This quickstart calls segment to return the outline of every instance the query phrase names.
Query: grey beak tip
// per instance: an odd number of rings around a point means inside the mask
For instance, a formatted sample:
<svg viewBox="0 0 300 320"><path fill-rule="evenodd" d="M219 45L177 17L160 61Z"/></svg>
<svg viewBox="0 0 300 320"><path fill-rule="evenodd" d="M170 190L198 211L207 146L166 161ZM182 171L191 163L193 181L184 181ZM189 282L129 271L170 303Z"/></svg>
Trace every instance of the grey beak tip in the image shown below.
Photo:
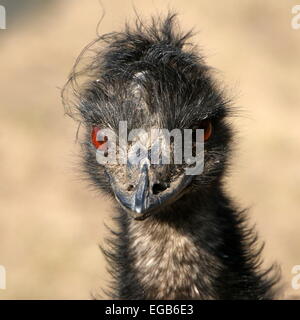
<svg viewBox="0 0 300 320"><path fill-rule="evenodd" d="M133 209L136 213L141 214L142 212L142 208L140 207L134 207Z"/></svg>

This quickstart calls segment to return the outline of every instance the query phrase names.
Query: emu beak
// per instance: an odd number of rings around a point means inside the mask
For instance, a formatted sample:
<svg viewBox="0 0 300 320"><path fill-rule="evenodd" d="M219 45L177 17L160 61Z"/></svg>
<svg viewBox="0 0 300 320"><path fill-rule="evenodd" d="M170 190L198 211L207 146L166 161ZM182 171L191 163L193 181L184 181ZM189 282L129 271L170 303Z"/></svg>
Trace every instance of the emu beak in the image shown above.
<svg viewBox="0 0 300 320"><path fill-rule="evenodd" d="M109 175L111 179L111 184L117 200L122 207L132 216L136 219L144 219L150 208L150 198L151 196L150 189L149 173L150 163L146 158L139 166L139 168L133 175L137 177L134 189L132 190L125 190L120 186L117 185L111 175Z"/></svg>
<svg viewBox="0 0 300 320"><path fill-rule="evenodd" d="M139 178L136 189L133 195L132 200L131 210L137 213L137 214L141 214L146 211L148 210L149 206L149 175L148 173L149 167L148 163L144 163L141 168Z"/></svg>
<svg viewBox="0 0 300 320"><path fill-rule="evenodd" d="M135 179L132 190L128 190L128 187L119 185L110 173L109 176L116 200L118 201L122 208L126 210L134 219L141 220L146 218L176 200L184 194L184 189L190 184L192 177L184 174L176 179L174 182L170 183L169 187L159 192L153 192L153 187L155 183L156 172L154 168L150 168L150 163L148 159L145 159L139 166L138 171L133 175Z"/></svg>

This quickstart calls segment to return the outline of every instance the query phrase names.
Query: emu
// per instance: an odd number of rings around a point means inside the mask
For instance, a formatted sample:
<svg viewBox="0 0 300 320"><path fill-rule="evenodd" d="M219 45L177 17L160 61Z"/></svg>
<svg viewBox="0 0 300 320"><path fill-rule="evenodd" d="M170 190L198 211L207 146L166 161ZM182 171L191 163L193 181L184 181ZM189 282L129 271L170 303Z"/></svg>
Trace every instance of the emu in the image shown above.
<svg viewBox="0 0 300 320"><path fill-rule="evenodd" d="M224 190L224 178L232 149L233 131L228 120L232 113L231 101L213 78L211 70L189 40L192 34L179 32L175 15L170 14L165 18L154 18L147 25L138 18L134 27L126 26L124 31L111 33L97 38L80 56L63 91L64 104L68 107L67 112L86 127L82 150L84 170L96 188L102 190L116 200L116 218L118 228L107 241L107 246L102 249L108 261L113 279L109 293L113 299L273 299L275 295L275 285L278 279L273 266L265 270L261 266L261 257L262 246L258 246L256 232L247 225L245 210L240 210ZM150 164L150 154L134 166L129 163L99 164L96 158L96 150L102 150L107 157L109 141L107 136L101 139L97 135L105 128L109 128L117 134L120 121L127 121L128 129L141 128L148 131L152 128L183 129L202 129L204 133L204 166L201 175L186 176L184 169L187 164ZM91 60L82 58L88 52L93 52ZM71 92L75 99L68 100L66 91ZM194 148L196 143L196 135L192 135ZM87 63L78 71L80 62ZM130 152L130 142L126 151ZM84 82L78 83L83 76Z"/></svg>

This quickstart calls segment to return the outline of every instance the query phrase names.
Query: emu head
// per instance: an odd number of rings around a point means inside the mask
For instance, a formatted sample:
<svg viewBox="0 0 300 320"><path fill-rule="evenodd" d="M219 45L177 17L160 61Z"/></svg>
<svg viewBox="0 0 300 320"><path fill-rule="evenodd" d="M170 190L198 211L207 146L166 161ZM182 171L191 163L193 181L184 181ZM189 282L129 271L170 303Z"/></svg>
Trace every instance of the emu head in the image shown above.
<svg viewBox="0 0 300 320"><path fill-rule="evenodd" d="M230 131L225 122L228 111L227 102L211 78L210 69L204 64L203 59L195 54L195 49L185 44L190 34L182 35L174 30L174 16L169 16L164 20L153 20L152 25L146 27L141 23L137 23L135 29L126 28L125 32L106 35L96 41L105 44L85 70L93 77L87 81L76 92L78 100L76 108L79 112L81 122L86 126L86 133L84 147L85 170L97 186L111 194L130 215L137 219L143 219L152 214L158 214L183 197L187 197L187 193L203 193L221 178L227 158ZM198 142L204 142L204 161L202 170L196 174L187 174L187 170L196 166L184 159L185 137L185 129L192 129L186 131L191 140L191 149L194 156ZM79 73L74 72L69 81L74 83ZM194 129L203 129L198 136ZM181 158L176 160L175 149Z"/></svg>

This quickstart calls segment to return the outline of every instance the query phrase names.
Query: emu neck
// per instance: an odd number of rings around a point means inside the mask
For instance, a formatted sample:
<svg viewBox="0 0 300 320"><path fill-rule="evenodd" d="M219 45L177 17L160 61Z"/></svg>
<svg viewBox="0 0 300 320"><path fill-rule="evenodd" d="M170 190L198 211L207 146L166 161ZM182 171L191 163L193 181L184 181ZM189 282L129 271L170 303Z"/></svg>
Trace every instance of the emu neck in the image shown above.
<svg viewBox="0 0 300 320"><path fill-rule="evenodd" d="M118 297L122 299L260 299L270 297L268 293L270 284L263 279L256 269L255 255L244 238L244 230L237 213L230 209L230 202L220 194L216 198L204 202L198 196L180 199L166 211L150 217L143 221L138 221L130 218L123 212L120 217L121 227L116 261L118 273L117 277ZM247 238L251 243L251 236L248 231Z"/></svg>
<svg viewBox="0 0 300 320"><path fill-rule="evenodd" d="M137 279L145 290L148 299L174 299L189 298L194 299L199 298L210 297L209 288L213 287L213 280L209 273L219 265L218 259L202 247L197 234L201 229L201 222L196 220L195 217L191 221L187 218L182 217L177 221L172 220L171 217L165 220L158 219L154 217L143 221L139 221L131 220L129 224L129 245L134 257L133 264Z"/></svg>

